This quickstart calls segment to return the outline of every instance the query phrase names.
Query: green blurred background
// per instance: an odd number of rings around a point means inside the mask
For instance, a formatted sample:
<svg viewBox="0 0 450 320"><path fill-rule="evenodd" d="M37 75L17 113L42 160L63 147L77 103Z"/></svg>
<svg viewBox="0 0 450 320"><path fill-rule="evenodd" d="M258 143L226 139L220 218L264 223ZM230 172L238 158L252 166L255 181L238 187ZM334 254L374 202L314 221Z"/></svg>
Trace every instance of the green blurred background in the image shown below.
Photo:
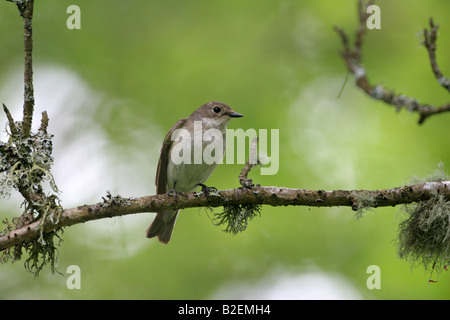
<svg viewBox="0 0 450 320"><path fill-rule="evenodd" d="M341 97L337 98L347 72L339 53L342 45L332 26L339 25L353 36L357 23L357 1L232 0L226 1L187 0L183 1L60 1L36 0L33 23L36 106L34 124L38 125L41 110L48 110L50 119L49 131L55 135L55 179L62 191L63 207L99 202L108 190L126 197L155 194L154 178L160 145L167 130L180 118L187 116L200 105L211 100L224 101L246 117L230 122L229 128L280 129L280 168L276 175L262 177L256 169L250 175L256 183L307 189L384 189L402 185L415 175L428 175L442 161L447 168L450 162L449 135L449 113L431 117L422 126L416 125L419 117L372 100L356 88L351 77ZM358 221L349 208L264 207L261 216L252 220L245 232L232 237L211 223L211 213L204 209L182 210L171 243L166 246L145 238L144 232L154 215L149 213L79 224L64 230L58 269L64 275L52 274L47 267L36 280L24 269L22 261L0 266L0 299L170 299L253 298L450 299L450 273L440 273L439 282L428 284L430 272L398 259L395 244L399 208L381 208L369 212ZM450 2L445 0L415 1L376 1L381 9L381 29L370 31L365 40L363 58L370 80L422 101L437 105L448 102L448 94L438 84L431 71L427 54L418 35L432 16L440 26L437 55L441 70L449 77ZM10 108L18 120L21 112L23 53L22 22L14 4L1 0L0 5L0 101ZM239 187L238 176L242 165L220 165L207 183L220 189ZM13 194L9 200L1 199L0 216L10 218L20 214L20 197ZM81 8L81 30L68 30L66 7L75 3ZM68 290L66 268L77 264L81 270L81 290ZM369 265L378 265L381 271L381 289L369 290L366 285Z"/></svg>

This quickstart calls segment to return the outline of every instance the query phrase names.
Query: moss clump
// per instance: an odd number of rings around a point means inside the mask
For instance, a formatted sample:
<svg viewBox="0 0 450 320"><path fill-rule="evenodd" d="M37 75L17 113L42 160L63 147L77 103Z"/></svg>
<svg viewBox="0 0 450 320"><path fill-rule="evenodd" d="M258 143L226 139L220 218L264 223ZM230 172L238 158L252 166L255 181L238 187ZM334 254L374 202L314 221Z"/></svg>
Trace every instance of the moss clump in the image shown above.
<svg viewBox="0 0 450 320"><path fill-rule="evenodd" d="M412 185L424 183L429 182L433 182L448 181L450 180L450 176L445 172L444 166L445 165L441 162L437 164L438 168L434 170L431 174L425 177L420 177L414 176L411 180L407 185Z"/></svg>
<svg viewBox="0 0 450 320"><path fill-rule="evenodd" d="M225 205L222 212L216 213L213 219L213 223L217 226L221 225L225 225L224 231L231 234L235 235L240 232L244 231L247 228L248 222L258 215L261 216L261 205L253 204L241 204L237 205Z"/></svg>
<svg viewBox="0 0 450 320"><path fill-rule="evenodd" d="M441 270L450 262L450 202L443 195L437 194L427 201L423 201L413 205L404 206L403 210L406 214L407 218L399 224L398 245L398 256L414 264L420 263L427 269L432 269Z"/></svg>
<svg viewBox="0 0 450 320"><path fill-rule="evenodd" d="M59 234L64 231L61 229L56 229L55 231L44 233L40 237L26 242L22 246L28 254L28 258L24 262L25 269L31 273L37 278L45 265L49 265L52 273L61 273L56 269L58 260L59 252L57 247L61 245L62 239Z"/></svg>
<svg viewBox="0 0 450 320"><path fill-rule="evenodd" d="M407 217L399 224L398 239L397 237L398 253L399 257L409 262L413 265L420 264L427 270L436 271L438 272L445 269L450 260L450 201L444 195L436 193L429 200L403 206L400 212ZM422 179L415 178L413 183L418 183L442 181L449 181L450 177L444 172L443 165L439 163L439 168L429 176Z"/></svg>
<svg viewBox="0 0 450 320"><path fill-rule="evenodd" d="M62 209L58 196L59 190L50 171L53 163L52 150L52 135L46 132L46 127L41 127L37 133L31 133L25 138L22 133L22 122L17 122L13 125L10 120L10 129L9 138L6 143L0 142L0 197L8 198L12 190L19 191L25 198L22 206L24 210L21 216L15 218L10 222L4 220L5 227L0 233L1 237L15 230L25 227L34 222L39 221L39 236L35 238L2 251L0 255L0 262L4 263L8 261L14 262L20 260L24 250L29 256L25 262L25 268L37 277L45 264L50 265L52 272L56 271L58 253L55 245L60 243L58 234L61 230L44 233L44 226L47 221L56 223L59 219ZM43 185L44 181L48 183L51 189L50 193L45 192Z"/></svg>

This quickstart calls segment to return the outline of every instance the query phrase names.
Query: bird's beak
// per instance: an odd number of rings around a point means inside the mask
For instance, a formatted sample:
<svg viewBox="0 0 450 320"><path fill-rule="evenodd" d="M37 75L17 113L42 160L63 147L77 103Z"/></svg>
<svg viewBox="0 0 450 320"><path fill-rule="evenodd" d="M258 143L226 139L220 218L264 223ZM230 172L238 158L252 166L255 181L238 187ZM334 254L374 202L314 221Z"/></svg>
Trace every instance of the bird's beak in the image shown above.
<svg viewBox="0 0 450 320"><path fill-rule="evenodd" d="M239 113L232 111L234 112L228 113L227 114L227 115L234 118L243 117L243 115Z"/></svg>

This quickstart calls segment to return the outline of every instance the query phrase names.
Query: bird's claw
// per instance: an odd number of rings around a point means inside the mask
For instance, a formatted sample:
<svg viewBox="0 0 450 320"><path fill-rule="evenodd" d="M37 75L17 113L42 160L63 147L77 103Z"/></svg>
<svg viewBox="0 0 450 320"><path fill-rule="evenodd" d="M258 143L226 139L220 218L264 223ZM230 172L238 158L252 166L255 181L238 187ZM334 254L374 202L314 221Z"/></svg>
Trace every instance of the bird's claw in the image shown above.
<svg viewBox="0 0 450 320"><path fill-rule="evenodd" d="M200 186L203 189L201 190L206 196L207 198L210 195L217 194L217 188L213 187L209 187L203 184L200 183L196 185Z"/></svg>
<svg viewBox="0 0 450 320"><path fill-rule="evenodd" d="M178 194L176 190L174 189L169 191L168 190L168 194L172 196L174 196L174 199L176 203Z"/></svg>

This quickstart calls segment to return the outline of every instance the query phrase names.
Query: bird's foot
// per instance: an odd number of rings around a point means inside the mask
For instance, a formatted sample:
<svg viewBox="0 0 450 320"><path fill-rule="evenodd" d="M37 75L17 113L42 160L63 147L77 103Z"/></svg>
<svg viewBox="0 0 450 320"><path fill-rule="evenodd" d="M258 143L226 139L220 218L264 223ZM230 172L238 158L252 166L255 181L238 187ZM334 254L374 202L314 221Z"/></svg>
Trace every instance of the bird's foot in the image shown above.
<svg viewBox="0 0 450 320"><path fill-rule="evenodd" d="M168 190L168 194L172 196L174 196L175 203L176 203L178 195L177 191L174 189L169 191Z"/></svg>
<svg viewBox="0 0 450 320"><path fill-rule="evenodd" d="M201 183L200 183L196 185L199 186L203 189L201 190L206 196L207 197L211 195L217 195L217 188L213 187L209 187Z"/></svg>

